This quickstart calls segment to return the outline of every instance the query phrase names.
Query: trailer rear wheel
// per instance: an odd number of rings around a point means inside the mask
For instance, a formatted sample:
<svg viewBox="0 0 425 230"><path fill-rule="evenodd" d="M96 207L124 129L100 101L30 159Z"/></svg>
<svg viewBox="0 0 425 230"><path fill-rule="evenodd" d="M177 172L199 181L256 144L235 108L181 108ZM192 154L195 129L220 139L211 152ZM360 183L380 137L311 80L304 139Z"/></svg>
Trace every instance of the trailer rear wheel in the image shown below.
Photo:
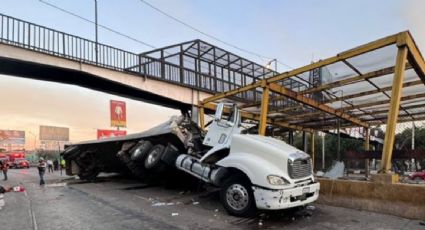
<svg viewBox="0 0 425 230"><path fill-rule="evenodd" d="M220 198L222 203L229 214L236 216L246 217L254 215L256 211L255 199L251 188L251 184L249 180L245 176L241 175L234 175L225 181L221 189L220 194Z"/></svg>
<svg viewBox="0 0 425 230"><path fill-rule="evenodd" d="M149 152L149 151L152 147L152 145L150 141L141 140L135 147L133 147L130 151L131 159L137 162L142 162L145 160L146 156Z"/></svg>
<svg viewBox="0 0 425 230"><path fill-rule="evenodd" d="M144 165L147 170L153 171L159 173L163 172L164 171L166 166L161 160L162 157L164 153L165 147L165 146L161 144L158 144L151 148L151 149L147 155L145 160L145 164Z"/></svg>

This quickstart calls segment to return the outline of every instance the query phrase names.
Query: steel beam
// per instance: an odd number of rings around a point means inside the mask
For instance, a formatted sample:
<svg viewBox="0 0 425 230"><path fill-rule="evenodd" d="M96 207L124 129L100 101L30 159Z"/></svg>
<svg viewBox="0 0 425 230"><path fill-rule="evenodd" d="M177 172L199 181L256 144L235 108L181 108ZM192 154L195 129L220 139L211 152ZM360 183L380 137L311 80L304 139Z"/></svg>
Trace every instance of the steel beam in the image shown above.
<svg viewBox="0 0 425 230"><path fill-rule="evenodd" d="M346 100L370 95L378 93L392 90L392 86L387 86L389 87L379 88L381 89L372 90L354 94L348 95L342 96L344 97L339 97L327 100L323 102L324 104L329 103L331 103L337 101ZM417 81L412 81L403 83L403 88L414 86L418 85L423 84L421 80L415 80Z"/></svg>
<svg viewBox="0 0 425 230"><path fill-rule="evenodd" d="M425 116L421 117L418 117L414 119L413 119L410 117L406 118L402 118L398 119L398 123L402 123L416 121L423 121L425 120ZM373 125L378 125L378 123L376 122L370 122L371 127Z"/></svg>
<svg viewBox="0 0 425 230"><path fill-rule="evenodd" d="M416 72L424 84L425 84L425 62L423 57L417 46L410 33L409 32L405 32L404 37L405 35L404 40L406 43L408 47L409 52L408 53L408 58L409 62L414 68Z"/></svg>
<svg viewBox="0 0 425 230"><path fill-rule="evenodd" d="M388 100L375 101L362 104L355 105L349 106L344 107L340 109L337 109L338 112L340 112L357 109L370 107L378 105L382 105L392 103L392 99L388 99ZM406 101L425 97L425 93L421 93L419 94L410 95L408 96L404 96L400 98L400 101Z"/></svg>
<svg viewBox="0 0 425 230"><path fill-rule="evenodd" d="M202 101L203 104L210 103L208 102L213 102L220 99L238 94L239 93L244 92L249 90L254 89L260 86L261 86L262 81L258 81L253 83L252 83L243 87L234 89L232 90L221 93L219 93L213 96L207 98Z"/></svg>
<svg viewBox="0 0 425 230"><path fill-rule="evenodd" d="M267 123L273 125L300 131L313 132L314 130L309 128L305 128L301 126L293 125L290 124L286 122L275 121L271 118L267 118ZM259 121L260 119L260 115L258 114L251 113L246 111L241 111L241 117L250 120ZM204 109L215 110L216 110L216 105L212 103L207 103L205 104L199 105L199 107L204 107ZM224 109L224 113L230 113L230 109L229 109L225 107Z"/></svg>
<svg viewBox="0 0 425 230"><path fill-rule="evenodd" d="M425 115L425 112L415 112L417 113L412 113L400 115L397 117L400 118L410 117L413 119L411 120L415 120L411 117L413 116L420 116ZM380 117L371 119L364 119L363 121L369 122L378 121L383 121L387 120L388 117L386 116L382 116L384 117Z"/></svg>
<svg viewBox="0 0 425 230"><path fill-rule="evenodd" d="M388 109L384 109L382 110L378 110L371 112L367 113L369 114L363 114L365 115L373 115L382 114L386 114L390 111ZM420 108L425 108L425 104L419 104L417 105L404 106L403 104L403 108L407 110L411 109ZM362 114L358 116L362 116L364 115Z"/></svg>
<svg viewBox="0 0 425 230"><path fill-rule="evenodd" d="M288 72L283 73L273 77L267 79L268 83L279 81L308 71L328 65L353 57L387 46L396 43L399 36L403 36L402 35L407 32L402 32L397 34L389 36L355 48L341 53L336 56L319 61L303 67L298 68Z"/></svg>
<svg viewBox="0 0 425 230"><path fill-rule="evenodd" d="M360 120L342 112L339 112L332 108L328 106L321 104L314 100L306 97L302 95L300 95L293 91L283 87L275 83L271 83L270 85L269 83L270 90L271 90L277 93L284 95L289 98L307 105L311 107L339 117L353 123L363 127L367 127L370 126L366 123Z"/></svg>
<svg viewBox="0 0 425 230"><path fill-rule="evenodd" d="M268 107L270 90L266 85L263 89L262 99L261 106L260 120L259 129L259 135L265 135L267 123Z"/></svg>
<svg viewBox="0 0 425 230"><path fill-rule="evenodd" d="M408 47L406 46L402 46L398 48L395 69L395 74L394 76L392 93L391 97L390 110L387 123L386 132L383 150L381 164L381 172L385 173L389 173L391 169L391 164L392 154L395 136L395 131L397 123L397 119L399 114L401 95L402 95L402 88L405 72L405 64L407 59Z"/></svg>
<svg viewBox="0 0 425 230"><path fill-rule="evenodd" d="M370 79L380 77L389 74L393 74L394 72L394 67L388 67L383 69L370 72L364 74L351 77L337 81L326 84L313 88L308 89L300 92L300 94L306 94L318 92L329 89L343 86L356 83L362 81L366 79ZM410 64L409 67L407 68L410 68Z"/></svg>

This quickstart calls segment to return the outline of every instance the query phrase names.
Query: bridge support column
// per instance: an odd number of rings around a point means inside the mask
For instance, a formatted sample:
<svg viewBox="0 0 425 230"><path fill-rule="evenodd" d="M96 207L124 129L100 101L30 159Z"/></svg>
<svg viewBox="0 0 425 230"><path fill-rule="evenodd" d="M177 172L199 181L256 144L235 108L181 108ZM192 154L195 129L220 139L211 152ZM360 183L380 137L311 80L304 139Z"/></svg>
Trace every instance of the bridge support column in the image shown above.
<svg viewBox="0 0 425 230"><path fill-rule="evenodd" d="M191 111L191 120L197 124L200 125L199 119L200 113L199 114L199 109L198 107L193 105Z"/></svg>

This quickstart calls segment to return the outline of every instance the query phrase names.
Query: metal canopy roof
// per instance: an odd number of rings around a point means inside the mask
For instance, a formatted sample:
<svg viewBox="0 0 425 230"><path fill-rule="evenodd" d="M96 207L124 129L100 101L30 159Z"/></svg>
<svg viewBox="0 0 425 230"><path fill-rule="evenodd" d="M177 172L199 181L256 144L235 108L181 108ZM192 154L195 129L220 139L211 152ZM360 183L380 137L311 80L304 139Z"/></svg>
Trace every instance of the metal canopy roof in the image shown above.
<svg viewBox="0 0 425 230"><path fill-rule="evenodd" d="M422 56L409 32L402 32L355 48L326 59L286 72L255 82L243 87L213 96L204 100L200 106L209 109L214 109L216 103L220 101L234 102L239 104L243 109L243 115L246 119L261 120L261 110L267 111L266 123L281 126L292 129L309 131L318 130L329 130L336 129L340 121L340 127L366 127L387 123L394 85L398 83L401 89L400 107L398 115L398 122L425 120L425 64ZM319 85L307 84L302 88L289 88L283 81L290 79L303 79L307 81L313 72L320 72L322 76L322 81ZM254 100L249 102L237 100L239 95L255 92L261 91L261 95ZM401 47L407 47L407 62L396 65ZM402 82L394 82L394 73L400 69L404 70L404 78ZM267 92L266 96L263 92Z"/></svg>
<svg viewBox="0 0 425 230"><path fill-rule="evenodd" d="M201 61L225 68L229 68L236 71L247 74L255 78L261 78L273 76L278 73L273 70L244 58L218 47L198 39L195 40L181 43L157 49L142 53L142 55L159 58L161 57L161 51L163 54L163 58L170 62L176 62L177 65L178 58L172 58L181 55L179 54L184 54L185 63L187 67L192 67L196 59Z"/></svg>
<svg viewBox="0 0 425 230"><path fill-rule="evenodd" d="M164 47L141 53L142 60L140 64L131 68L153 69L152 64L156 64L160 65L164 63L168 68L177 67L185 73L180 74L183 75L188 71L193 75L192 81L201 81L201 90L211 91L212 93L223 92L247 85L262 79L268 78L278 75L278 72L228 51L201 40L194 40ZM283 79L283 83L290 88L296 90L300 90L304 89L308 86L309 81L299 78ZM249 94L239 95L239 99L246 101L250 101L255 100L259 93L254 92ZM174 72L178 72L169 74L179 76L178 70ZM159 71L167 73L167 69Z"/></svg>

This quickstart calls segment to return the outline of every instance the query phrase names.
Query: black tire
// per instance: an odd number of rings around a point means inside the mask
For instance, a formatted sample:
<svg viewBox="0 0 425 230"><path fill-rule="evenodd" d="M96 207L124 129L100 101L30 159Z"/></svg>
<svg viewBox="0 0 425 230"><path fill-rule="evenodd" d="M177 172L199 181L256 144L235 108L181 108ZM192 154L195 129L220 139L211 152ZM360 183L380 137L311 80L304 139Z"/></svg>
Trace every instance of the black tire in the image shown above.
<svg viewBox="0 0 425 230"><path fill-rule="evenodd" d="M161 161L161 159L164 153L165 147L165 146L161 144L158 144L156 145L150 149L149 153L148 153L144 162L144 167L148 170L152 172L160 173L164 171L166 166L164 162Z"/></svg>
<svg viewBox="0 0 425 230"><path fill-rule="evenodd" d="M256 214L256 207L255 200L249 179L242 175L234 175L227 179L223 184L221 188L220 195L220 199L223 205L227 212L231 215L242 217L250 217Z"/></svg>
<svg viewBox="0 0 425 230"><path fill-rule="evenodd" d="M91 169L93 170L87 170L78 174L79 178L82 180L92 181L96 179L99 173L100 172L95 169Z"/></svg>
<svg viewBox="0 0 425 230"><path fill-rule="evenodd" d="M131 160L136 161L134 162L139 162L143 163L147 155L151 149L152 147L152 145L150 141L146 141L142 140L134 147L130 150Z"/></svg>

